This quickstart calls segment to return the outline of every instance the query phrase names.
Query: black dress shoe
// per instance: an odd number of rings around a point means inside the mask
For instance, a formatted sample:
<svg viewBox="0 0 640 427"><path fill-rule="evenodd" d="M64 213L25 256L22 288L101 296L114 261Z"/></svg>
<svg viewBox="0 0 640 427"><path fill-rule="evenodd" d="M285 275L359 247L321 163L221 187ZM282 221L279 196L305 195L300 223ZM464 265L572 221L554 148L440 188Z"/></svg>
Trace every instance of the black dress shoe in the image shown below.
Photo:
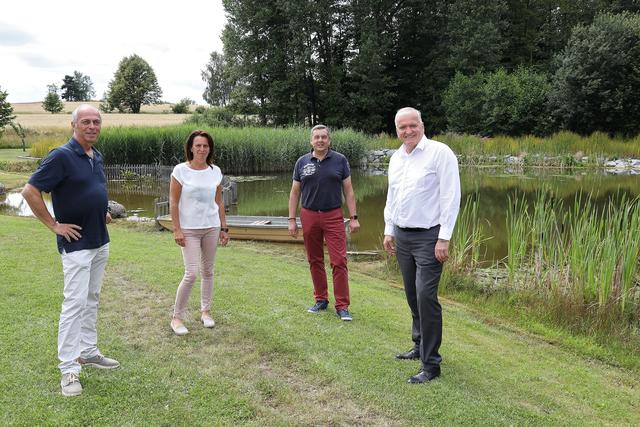
<svg viewBox="0 0 640 427"><path fill-rule="evenodd" d="M396 355L396 359L405 360L415 360L420 358L420 354L419 350L415 348L411 350L404 353L401 353Z"/></svg>
<svg viewBox="0 0 640 427"><path fill-rule="evenodd" d="M407 382L413 384L419 384L427 382L432 380L440 376L440 368L436 367L429 370L424 370L415 375L410 378Z"/></svg>

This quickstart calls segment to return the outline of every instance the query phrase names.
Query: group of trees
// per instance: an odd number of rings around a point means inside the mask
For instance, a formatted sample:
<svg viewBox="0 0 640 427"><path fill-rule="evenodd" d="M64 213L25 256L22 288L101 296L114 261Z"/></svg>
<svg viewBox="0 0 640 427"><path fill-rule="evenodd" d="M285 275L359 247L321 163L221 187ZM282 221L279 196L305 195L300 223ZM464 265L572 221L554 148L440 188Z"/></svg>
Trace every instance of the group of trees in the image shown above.
<svg viewBox="0 0 640 427"><path fill-rule="evenodd" d="M116 110L123 112L139 113L142 105L160 102L162 91L159 85L153 69L146 61L139 56L134 54L121 60L101 104L101 109L106 112ZM48 85L48 92L42 104L44 110L55 114L63 110L62 99L69 101L90 101L96 94L90 77L78 71L74 71L73 75L65 75L60 89L62 93L60 97L58 86L54 84ZM181 112L186 112L191 101L183 99L178 107Z"/></svg>
<svg viewBox="0 0 640 427"><path fill-rule="evenodd" d="M227 106L238 113L256 114L262 123L279 125L325 123L339 127L349 126L370 132L394 131L393 118L396 109L411 104L422 111L429 133L450 129L489 134L500 133L546 132L561 127L583 132L600 129L612 132L638 132L640 120L619 121L622 112L640 108L630 97L640 98L638 68L640 62L639 0L630 0L450 0L319 0L315 2L284 2L276 0L223 0L228 22L223 33L224 55L213 53L202 75L208 86L203 97L212 105ZM601 114L608 107L613 113Z"/></svg>
<svg viewBox="0 0 640 427"><path fill-rule="evenodd" d="M93 87L93 83L90 77L78 71L74 71L72 75L65 75L62 81L62 86L58 89L58 85L54 83L47 86L47 94L42 104L43 109L53 114L60 112L64 109L62 99L69 101L90 101L95 95L95 91ZM58 94L60 90L62 93Z"/></svg>

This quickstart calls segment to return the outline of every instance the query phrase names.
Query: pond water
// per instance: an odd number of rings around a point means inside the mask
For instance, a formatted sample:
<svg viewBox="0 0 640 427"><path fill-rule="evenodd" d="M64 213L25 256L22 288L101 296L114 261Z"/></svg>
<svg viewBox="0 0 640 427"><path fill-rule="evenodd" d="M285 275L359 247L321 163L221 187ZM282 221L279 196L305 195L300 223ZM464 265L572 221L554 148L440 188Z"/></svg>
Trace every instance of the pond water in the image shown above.
<svg viewBox="0 0 640 427"><path fill-rule="evenodd" d="M492 238L486 242L483 258L488 261L501 259L506 255L505 218L510 197L524 197L530 201L535 199L536 191L543 189L551 191L556 197L562 199L566 208L571 206L577 193L589 193L595 205L604 205L611 197L634 196L640 195L640 175L617 175L598 172L563 174L553 170L540 170L523 173L506 173L502 170L492 169L461 168L462 200L463 205L470 196L477 200L486 235ZM381 175L376 176L354 173L352 179L358 202L358 213L361 226L360 232L351 236L348 249L358 251L379 250L382 246L382 234L384 229L383 210L386 198L387 178ZM243 180L238 183L238 204L230 207L229 214L288 216L287 204L292 176L288 173L255 180ZM168 193L168 186L137 183L109 182L109 198L125 205L130 215L134 211L134 217L154 217L154 198ZM6 208L19 215L29 215L30 211L18 194L8 194L5 199Z"/></svg>

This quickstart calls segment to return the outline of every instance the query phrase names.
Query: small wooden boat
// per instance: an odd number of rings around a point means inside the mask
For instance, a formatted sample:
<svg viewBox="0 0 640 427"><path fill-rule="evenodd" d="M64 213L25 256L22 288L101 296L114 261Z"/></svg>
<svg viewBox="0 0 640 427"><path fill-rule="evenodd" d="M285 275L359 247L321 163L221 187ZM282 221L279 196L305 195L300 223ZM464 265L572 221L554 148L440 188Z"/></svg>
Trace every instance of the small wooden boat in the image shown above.
<svg viewBox="0 0 640 427"><path fill-rule="evenodd" d="M303 243L301 223L299 217L296 220L299 230L296 239L288 234L288 217L260 216L231 216L227 215L226 221L229 233L231 239L246 240L256 240L295 243ZM174 231L170 215L158 216L156 220L161 226L170 231ZM349 219L345 217L344 222L345 227L349 224Z"/></svg>

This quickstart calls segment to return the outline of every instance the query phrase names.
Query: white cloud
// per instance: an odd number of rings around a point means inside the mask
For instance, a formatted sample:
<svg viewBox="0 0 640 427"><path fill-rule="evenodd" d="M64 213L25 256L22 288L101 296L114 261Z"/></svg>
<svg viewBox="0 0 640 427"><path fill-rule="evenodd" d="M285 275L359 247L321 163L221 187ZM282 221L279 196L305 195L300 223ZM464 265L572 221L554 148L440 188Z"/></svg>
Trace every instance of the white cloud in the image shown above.
<svg viewBox="0 0 640 427"><path fill-rule="evenodd" d="M135 53L147 61L153 68L163 91L163 100L175 102L186 96L203 104L202 94L205 86L200 74L213 50L222 52L221 34L226 21L221 0L182 0L178 2L168 2L145 0L115 0L89 3L74 1L69 2L22 0L7 2L0 17L0 87L8 92L10 102L26 102L41 101L46 93L46 85L53 83L60 85L63 77L77 70L91 77L98 98L102 96L114 74L121 59Z"/></svg>

